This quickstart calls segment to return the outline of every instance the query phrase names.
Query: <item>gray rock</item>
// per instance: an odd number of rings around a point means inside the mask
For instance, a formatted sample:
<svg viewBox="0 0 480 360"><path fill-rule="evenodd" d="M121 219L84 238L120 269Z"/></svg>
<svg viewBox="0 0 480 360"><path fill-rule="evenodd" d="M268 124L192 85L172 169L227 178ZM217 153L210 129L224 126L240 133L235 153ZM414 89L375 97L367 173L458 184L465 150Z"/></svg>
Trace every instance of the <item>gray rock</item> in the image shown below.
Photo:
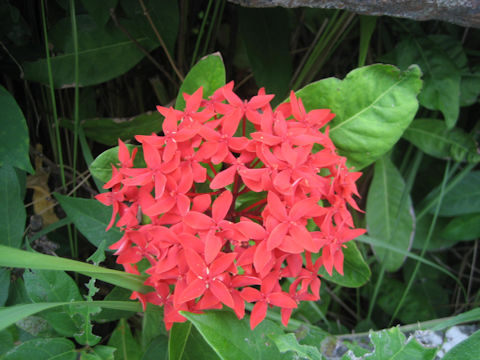
<svg viewBox="0 0 480 360"><path fill-rule="evenodd" d="M375 16L384 15L400 17L418 20L440 20L449 22L468 27L473 27L480 28L480 0L253 0L252 0L227 0L233 3L248 7L270 7L279 6L291 8L300 7L333 8L349 10L356 13Z"/></svg>

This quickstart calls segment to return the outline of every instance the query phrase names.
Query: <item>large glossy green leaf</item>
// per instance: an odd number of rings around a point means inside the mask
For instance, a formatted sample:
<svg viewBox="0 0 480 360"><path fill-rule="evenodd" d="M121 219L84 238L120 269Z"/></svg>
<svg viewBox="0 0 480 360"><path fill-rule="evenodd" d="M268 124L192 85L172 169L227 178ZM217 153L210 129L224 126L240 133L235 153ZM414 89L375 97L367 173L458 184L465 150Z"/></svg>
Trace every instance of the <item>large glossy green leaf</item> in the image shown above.
<svg viewBox="0 0 480 360"><path fill-rule="evenodd" d="M75 345L70 340L63 338L39 338L35 339L32 339L20 344L5 354L3 358L5 360L22 360L26 359L45 360L73 360L77 359L77 354L75 350Z"/></svg>
<svg viewBox="0 0 480 360"><path fill-rule="evenodd" d="M480 237L480 213L471 214L463 215L456 217L449 222L440 232L440 236L445 239L448 239L453 242L461 241L472 240L476 239Z"/></svg>
<svg viewBox="0 0 480 360"><path fill-rule="evenodd" d="M169 335L168 346L168 350L169 360L181 360L183 356L184 350L190 334L192 323L188 321L183 323L174 323L170 331Z"/></svg>
<svg viewBox="0 0 480 360"><path fill-rule="evenodd" d="M168 340L166 336L158 336L152 340L149 344L144 353L141 360L168 360L168 353L167 349L168 345Z"/></svg>
<svg viewBox="0 0 480 360"><path fill-rule="evenodd" d="M358 170L370 164L392 148L412 121L418 108L418 102L416 97L420 90L422 83L420 79L421 73L419 67L413 66L403 72L391 65L383 65L377 64L356 69L350 72L343 81L335 78L324 79L306 86L297 92L297 96L301 97L307 110L322 108L329 108L337 115L330 123L330 135L341 155L347 156L349 166L354 166Z"/></svg>
<svg viewBox="0 0 480 360"><path fill-rule="evenodd" d="M115 355L115 360L140 360L142 355L140 346L136 340L133 336L128 323L125 319L121 319L118 324L116 328L109 339L108 346L111 346L117 348Z"/></svg>
<svg viewBox="0 0 480 360"><path fill-rule="evenodd" d="M79 86L87 86L102 83L123 74L137 64L145 55L123 32L112 23L100 28L89 15L78 15L77 20L79 56ZM74 62L74 54L70 18L66 18L59 21L50 31L49 38L53 45L53 52L57 54L51 58L51 64L54 86L56 88L71 87L75 85ZM25 79L48 84L48 76L46 59L40 59L35 61L23 63ZM124 20L121 24L140 45L149 52L160 45L138 30L135 23Z"/></svg>
<svg viewBox="0 0 480 360"><path fill-rule="evenodd" d="M480 212L480 171L473 171L469 173L454 186L443 198L439 213L439 216L453 216L476 213ZM431 208L430 212L433 213L435 209Z"/></svg>
<svg viewBox="0 0 480 360"><path fill-rule="evenodd" d="M396 327L389 329L370 333L370 338L374 346L374 351L363 356L362 359L367 360L410 360L414 359L423 360L434 360L437 350L436 348L427 348L422 345L413 337L406 338L404 334ZM355 357L350 357L350 359L355 359Z"/></svg>
<svg viewBox="0 0 480 360"><path fill-rule="evenodd" d="M240 320L232 312L218 311L210 311L204 314L181 313L190 320L206 341L211 346L221 359L227 360L268 359L285 359L290 358L288 355L280 353L268 335L283 334L282 328L278 325L266 319L261 323L252 331L249 325L248 317Z"/></svg>
<svg viewBox="0 0 480 360"><path fill-rule="evenodd" d="M226 77L224 64L220 53L214 53L203 58L191 69L185 78L183 83L180 88L175 104L175 108L179 110L183 110L185 106L185 101L183 97L183 93L192 94L202 86L203 88L203 98L207 98L208 96L212 95L214 91L224 85L225 85Z"/></svg>
<svg viewBox="0 0 480 360"><path fill-rule="evenodd" d="M449 51L440 46L444 41L431 37L426 37L422 38L408 39L398 44L392 54L389 54L387 60L393 62L402 69L405 69L412 64L418 64L424 73L424 86L419 97L420 103L428 109L441 111L446 121L448 128L453 128L458 118L459 111L460 85L462 72L459 66L462 62L461 55L457 52ZM453 44L447 44L451 49Z"/></svg>
<svg viewBox="0 0 480 360"><path fill-rule="evenodd" d="M182 360L197 360L201 353L202 360L219 360L220 358L214 350L210 346L205 340L196 328L192 326L183 354Z"/></svg>
<svg viewBox="0 0 480 360"><path fill-rule="evenodd" d="M465 340L461 342L455 346L449 351L444 355L443 360L477 360L480 356L480 330L478 330L470 336Z"/></svg>
<svg viewBox="0 0 480 360"><path fill-rule="evenodd" d="M12 95L0 84L0 109L2 113L0 120L0 167L8 164L31 173L33 173L33 169L30 162L29 155L29 138L27 124L22 112Z"/></svg>
<svg viewBox="0 0 480 360"><path fill-rule="evenodd" d="M87 137L105 145L114 146L118 144L118 138L124 141L133 139L135 135L148 135L162 131L162 115L155 111L128 118L97 118L82 120L81 125ZM60 124L69 129L74 130L73 122L64 119Z"/></svg>
<svg viewBox="0 0 480 360"><path fill-rule="evenodd" d="M369 191L367 199L366 214L367 228L370 235L387 243L408 251L413 240L415 226L414 221L414 215L412 202L409 194L405 194L405 183L400 173L388 157L384 156L378 160L375 165L375 173ZM385 267L387 271L395 271L399 269L405 260L404 256L400 254L374 246L375 252L379 260Z"/></svg>
<svg viewBox="0 0 480 360"><path fill-rule="evenodd" d="M331 277L322 266L319 272L323 278L327 280L342 286L355 288L363 285L369 281L371 276L371 271L354 242L352 241L346 243L346 248L342 249L344 256L344 276L341 275L334 269Z"/></svg>
<svg viewBox="0 0 480 360"><path fill-rule="evenodd" d="M118 146L107 150L100 154L93 162L90 166L89 169L93 176L98 179L106 183L106 182L110 180L112 175L112 164L116 166L119 162L118 155ZM131 155L133 148L138 148L138 151L135 157L134 162L134 167L139 168L146 167L145 160L144 162L142 147L128 144L126 145L130 152Z"/></svg>
<svg viewBox="0 0 480 360"><path fill-rule="evenodd" d="M416 119L410 125L403 135L403 137L419 148L424 152L432 156L443 159L452 159L456 161L463 161L476 162L480 161L480 156L478 153L476 143L473 137L462 130L458 128L448 129L444 121L433 119Z"/></svg>
<svg viewBox="0 0 480 360"><path fill-rule="evenodd" d="M82 298L75 282L72 278L62 271L34 270L26 270L23 276L27 292L31 300L36 303L45 302L80 301Z"/></svg>
<svg viewBox="0 0 480 360"><path fill-rule="evenodd" d="M0 245L0 266L23 268L51 270L73 271L119 286L129 289L133 291L145 292L150 288L143 285L144 278L140 276L102 267L96 266L81 262L69 259L20 250Z"/></svg>
<svg viewBox="0 0 480 360"><path fill-rule="evenodd" d="M31 315L47 310L68 305L70 306L75 305L79 305L89 307L101 307L120 310L140 312L142 308L138 302L128 301L80 301L76 302L66 302L44 303L37 303L17 305L0 309L0 330L4 329L22 319Z"/></svg>
<svg viewBox="0 0 480 360"><path fill-rule="evenodd" d="M93 199L86 199L69 197L56 193L55 197L59 202L65 212L80 232L94 245L98 247L102 242L108 247L121 238L122 234L116 227L112 227L109 231L105 231L110 221L112 214L112 209Z"/></svg>
<svg viewBox="0 0 480 360"><path fill-rule="evenodd" d="M0 244L7 245L13 247L20 247L25 229L26 213L21 194L20 185L14 169L11 165L4 165L0 167L0 197L2 204L0 208Z"/></svg>
<svg viewBox="0 0 480 360"><path fill-rule="evenodd" d="M243 7L238 9L239 19L239 32L246 48L249 61L251 65L256 82L259 87L265 87L268 93L275 94L277 99L281 100L286 96L291 78L292 74L292 62L289 45L290 37L288 13L285 9L279 7L275 8L264 8L256 9Z"/></svg>

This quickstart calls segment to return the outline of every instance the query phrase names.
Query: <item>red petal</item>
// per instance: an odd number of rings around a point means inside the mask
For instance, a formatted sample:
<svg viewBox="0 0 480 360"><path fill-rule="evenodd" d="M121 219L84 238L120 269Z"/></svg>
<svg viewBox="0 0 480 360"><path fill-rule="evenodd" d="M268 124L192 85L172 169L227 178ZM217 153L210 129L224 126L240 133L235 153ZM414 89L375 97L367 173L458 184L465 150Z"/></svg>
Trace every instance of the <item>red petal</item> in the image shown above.
<svg viewBox="0 0 480 360"><path fill-rule="evenodd" d="M212 262L217 256L221 249L223 245L223 243L213 232L209 232L206 237L205 246L205 260L208 264Z"/></svg>
<svg viewBox="0 0 480 360"><path fill-rule="evenodd" d="M272 215L280 221L286 221L287 219L287 213L285 207L278 196L274 193L270 191L269 190L267 198L268 202L268 208Z"/></svg>
<svg viewBox="0 0 480 360"><path fill-rule="evenodd" d="M215 296L223 303L227 306L233 309L235 305L232 297L230 292L223 282L222 282L218 280L214 280L214 281L210 283L210 289Z"/></svg>
<svg viewBox="0 0 480 360"><path fill-rule="evenodd" d="M208 209L211 203L211 199L210 195L206 194L202 194L195 197L193 199L192 211L203 213L204 212Z"/></svg>
<svg viewBox="0 0 480 360"><path fill-rule="evenodd" d="M205 276L207 267L204 261L197 252L189 248L185 248L184 250L185 258L190 269L193 272L198 276Z"/></svg>
<svg viewBox="0 0 480 360"><path fill-rule="evenodd" d="M263 297L261 293L256 289L249 287L245 287L240 293L241 296L245 301L250 302L255 302L261 300Z"/></svg>
<svg viewBox="0 0 480 360"><path fill-rule="evenodd" d="M195 211L189 211L191 212L187 213L183 220L187 225L195 229L202 230L207 230L214 226L214 222L213 219L206 215Z"/></svg>
<svg viewBox="0 0 480 360"><path fill-rule="evenodd" d="M258 246L255 252L254 259L253 263L254 263L255 270L259 273L261 272L272 257L272 255L271 251L267 250L267 243L266 241L262 241Z"/></svg>
<svg viewBox="0 0 480 360"><path fill-rule="evenodd" d="M233 262L237 254L238 253L226 253L228 254L223 254L218 257L210 266L210 276L215 276L219 275L225 271Z"/></svg>
<svg viewBox="0 0 480 360"><path fill-rule="evenodd" d="M223 188L233 183L236 172L236 166L230 166L230 167L218 173L215 177L211 182L210 187L212 189L218 189Z"/></svg>
<svg viewBox="0 0 480 360"><path fill-rule="evenodd" d="M280 223L272 230L267 240L267 250L270 251L278 247L283 241L287 233L288 233L289 225L285 223Z"/></svg>
<svg viewBox="0 0 480 360"><path fill-rule="evenodd" d="M194 279L183 291L179 299L179 304L195 299L202 295L203 295L206 289L206 284L204 280L198 279Z"/></svg>
<svg viewBox="0 0 480 360"><path fill-rule="evenodd" d="M266 233L265 229L260 225L252 221L241 221L235 224L235 229L239 231L244 235L249 238L257 240L262 239L265 237Z"/></svg>
<svg viewBox="0 0 480 360"><path fill-rule="evenodd" d="M190 200L186 195L182 194L177 194L177 205L180 215L185 216L188 212L190 208Z"/></svg>
<svg viewBox="0 0 480 360"><path fill-rule="evenodd" d="M303 246L307 250L313 252L318 252L318 246L316 246L311 236L311 235L305 227L300 225L294 224L290 227L290 233L295 240L296 241Z"/></svg>
<svg viewBox="0 0 480 360"><path fill-rule="evenodd" d="M144 154L144 158L148 168L152 169L156 169L160 167L162 163L160 155L158 150L147 142L143 142L142 146Z"/></svg>
<svg viewBox="0 0 480 360"><path fill-rule="evenodd" d="M261 322L263 321L266 315L267 311L267 305L266 303L262 301L263 302L257 302L254 306L251 313L250 321L250 325L252 330Z"/></svg>
<svg viewBox="0 0 480 360"><path fill-rule="evenodd" d="M284 308L296 308L297 306L296 302L287 294L283 292L276 292L268 294L268 298L270 303L276 306Z"/></svg>
<svg viewBox="0 0 480 360"><path fill-rule="evenodd" d="M230 208L233 198L232 193L228 190L227 190L217 197L212 206L212 217L215 222L218 223L225 218Z"/></svg>

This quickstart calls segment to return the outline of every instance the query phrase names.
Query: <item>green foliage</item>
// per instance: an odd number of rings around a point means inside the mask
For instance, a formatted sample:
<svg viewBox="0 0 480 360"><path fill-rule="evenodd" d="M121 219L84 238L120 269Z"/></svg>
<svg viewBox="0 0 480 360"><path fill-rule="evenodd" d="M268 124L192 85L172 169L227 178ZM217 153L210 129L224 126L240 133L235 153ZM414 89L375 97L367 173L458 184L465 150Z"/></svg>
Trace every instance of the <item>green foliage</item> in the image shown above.
<svg viewBox="0 0 480 360"><path fill-rule="evenodd" d="M141 351L140 346L136 340L133 336L129 326L125 319L121 319L112 334L109 340L108 345L117 349L115 353L115 359L122 360L141 360Z"/></svg>
<svg viewBox="0 0 480 360"><path fill-rule="evenodd" d="M336 116L330 123L330 135L340 154L347 157L349 166L353 166L359 170L372 163L389 150L399 139L414 117L419 106L416 97L420 90L422 83L420 79L421 73L418 67L412 67L403 72L390 65L382 65L378 64L356 69L350 72L343 81L335 78L329 78L312 83L297 92L297 96L301 97L307 111L319 108L329 108Z"/></svg>
<svg viewBox="0 0 480 360"><path fill-rule="evenodd" d="M63 360L73 360L77 359L77 354L75 350L75 345L67 339L63 338L52 338L48 339L44 338L40 338L34 339L22 343L6 353L3 358L6 360L22 360L32 358L30 359L48 360L52 359Z"/></svg>
<svg viewBox="0 0 480 360"><path fill-rule="evenodd" d="M375 162L375 172L368 195L367 202L367 212L366 216L367 226L370 235L389 244L393 244L402 249L408 251L413 240L415 226L412 202L407 192L406 187L401 175L389 158L385 156ZM401 254L380 248L374 247L375 252L380 262L384 265L386 270L391 271L397 271L402 265L405 257Z"/></svg>
<svg viewBox="0 0 480 360"><path fill-rule="evenodd" d="M470 336L465 340L455 346L444 355L443 360L472 360L477 359L480 353L480 329Z"/></svg>

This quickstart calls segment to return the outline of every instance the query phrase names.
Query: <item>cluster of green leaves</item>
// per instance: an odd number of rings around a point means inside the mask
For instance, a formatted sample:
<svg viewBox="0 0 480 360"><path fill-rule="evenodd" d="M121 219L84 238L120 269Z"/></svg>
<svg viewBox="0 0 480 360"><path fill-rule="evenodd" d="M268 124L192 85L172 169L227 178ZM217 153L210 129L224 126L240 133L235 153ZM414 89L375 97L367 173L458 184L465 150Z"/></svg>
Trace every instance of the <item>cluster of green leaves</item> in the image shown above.
<svg viewBox="0 0 480 360"><path fill-rule="evenodd" d="M454 314L447 306L456 301L455 312L466 310L478 304L480 293L474 282L475 267L465 257L461 266L451 256L476 256L480 225L480 174L475 169L480 159L477 148L478 126L474 118L480 91L480 68L475 56L460 40L459 28L445 26L433 36L416 23L399 21L358 16L337 10L246 9L227 5L224 1L184 2L181 8L176 1L90 0L51 0L41 3L36 16L7 0L2 0L0 9L6 21L0 25L0 39L8 66L21 69L21 75L0 88L1 127L0 132L0 197L3 202L0 224L0 359L139 359L204 359L324 358L351 328L357 331L385 329L396 323L422 323L418 325L370 332L369 351L351 342L343 359L434 358L438 348L427 348L401 331L421 328L438 330L464 322L480 321L478 308L453 318L439 319ZM348 158L348 165L365 172L359 188L364 201L365 216L356 214L355 222L369 232L345 247L345 276L323 272L321 302L300 304L286 330L280 325L279 314L272 311L261 325L251 332L246 318L240 321L230 312L212 311L202 315L184 314L190 321L175 325L168 334L163 327L161 309L149 306L144 313L138 303L129 300L130 291L146 291L142 277L112 269L112 256L107 247L122 237L116 228L105 233L112 211L89 197L53 193L67 217L35 233L26 231L27 173L34 173L29 156L29 141L50 143L52 156L61 169L55 176L65 184L63 157L73 166L73 189L76 184L76 154L71 143L80 142L83 158L99 189L108 180L119 149L106 147L115 146L118 138L130 141L134 135L161 131L162 118L150 104L170 102L179 110L185 105L181 93L190 93L203 86L206 97L226 82L226 71L251 71L257 84L276 94L277 103L283 101L292 87L308 109L329 108L336 114L330 125L330 134L340 153ZM478 331L448 352L446 359L474 358L480 341ZM327 65L336 53L358 51L358 64L347 63L341 70ZM59 244L58 257L39 253L37 241L46 238L48 243ZM395 41L375 32L377 26L392 29ZM201 6L203 11L196 19L198 24L187 30L186 23ZM18 96L10 82L23 84L26 101ZM220 53L207 54L218 49L233 55L226 68ZM34 37L34 19L44 26L45 32ZM221 20L223 12L236 17L236 24ZM173 70L166 58L175 55L179 69ZM312 82L323 73L343 75ZM390 64L363 66L371 58ZM149 77L148 90L138 80L139 75ZM358 23L360 37L348 36ZM37 132L34 119L46 118ZM35 39L46 38L49 52ZM189 51L192 65L189 69L184 54ZM57 100L59 109L73 107L57 116ZM372 36L385 48L375 48ZM136 166L144 165L139 153ZM66 129L63 140L59 128ZM71 255L83 261L67 259Z"/></svg>

